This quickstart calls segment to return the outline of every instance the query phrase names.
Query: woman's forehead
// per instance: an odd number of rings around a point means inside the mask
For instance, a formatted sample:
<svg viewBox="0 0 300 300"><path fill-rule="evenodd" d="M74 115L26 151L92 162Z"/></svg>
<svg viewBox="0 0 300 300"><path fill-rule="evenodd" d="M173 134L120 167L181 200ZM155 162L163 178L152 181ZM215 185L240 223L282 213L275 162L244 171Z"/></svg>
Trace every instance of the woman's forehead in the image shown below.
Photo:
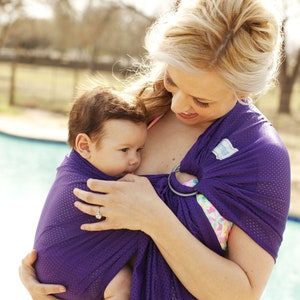
<svg viewBox="0 0 300 300"><path fill-rule="evenodd" d="M220 94L228 93L232 93L228 86L226 82L217 72L211 71L204 71L200 73L188 72L173 66L168 65L166 69L165 75L171 79L173 83L185 93L194 97L205 98L208 100L214 100L219 99Z"/></svg>

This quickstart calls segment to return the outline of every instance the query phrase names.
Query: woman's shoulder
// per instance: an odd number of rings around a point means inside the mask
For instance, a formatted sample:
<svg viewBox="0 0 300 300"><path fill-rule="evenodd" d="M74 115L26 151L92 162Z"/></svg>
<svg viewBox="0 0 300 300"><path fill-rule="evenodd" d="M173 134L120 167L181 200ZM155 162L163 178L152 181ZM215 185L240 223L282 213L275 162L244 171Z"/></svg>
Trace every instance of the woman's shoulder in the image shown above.
<svg viewBox="0 0 300 300"><path fill-rule="evenodd" d="M246 146L263 144L268 145L273 145L284 149L285 147L277 131L272 124L257 107L252 104L246 105L241 104L237 104L235 108L227 115L221 120L218 126L217 125L219 133L225 137L229 137L230 140L237 142L242 146L242 145Z"/></svg>
<svg viewBox="0 0 300 300"><path fill-rule="evenodd" d="M206 157L205 153L211 157L207 160L210 164L214 161L218 167L221 164L225 165L229 164L238 168L247 169L254 164L260 166L261 170L271 168L280 172L288 170L290 164L288 151L279 134L271 123L258 109L253 106L237 105L231 112L213 124L199 141L194 149L195 153L203 153L197 157L202 160Z"/></svg>

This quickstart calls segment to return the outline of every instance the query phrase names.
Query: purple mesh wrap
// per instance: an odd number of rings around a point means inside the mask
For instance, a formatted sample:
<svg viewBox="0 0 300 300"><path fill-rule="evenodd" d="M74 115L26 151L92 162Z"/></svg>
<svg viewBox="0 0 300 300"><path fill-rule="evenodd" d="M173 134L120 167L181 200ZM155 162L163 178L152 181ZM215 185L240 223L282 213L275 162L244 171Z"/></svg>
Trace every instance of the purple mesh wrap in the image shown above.
<svg viewBox="0 0 300 300"><path fill-rule="evenodd" d="M41 215L36 234L34 247L38 252L38 259L36 265L37 274L40 281L46 283L58 283L66 286L68 292L55 295L61 299L80 300L102 300L105 288L116 274L130 259L137 250L137 243L138 231L118 230L112 230L97 232L89 232L81 230L80 226L84 223L90 223L98 221L95 217L84 214L74 207L74 203L77 199L72 192L75 187L87 190L86 181L90 178L94 178L106 180L114 179L100 172L76 152L72 150L58 169L55 181L49 193Z"/></svg>
<svg viewBox="0 0 300 300"><path fill-rule="evenodd" d="M276 259L282 239L288 213L290 196L290 165L288 153L273 127L259 111L253 106L246 106L238 103L228 114L215 122L197 140L180 164L180 171L196 175L200 182L193 188L186 187L178 183L173 173L170 178L170 182L173 188L182 193L189 193L196 191L206 196L222 215L246 232L252 239ZM168 299L172 300L195 299L182 285L169 267L156 246L150 238L144 235L139 238L138 253L133 276L132 300ZM149 177L160 195L185 226L201 241L208 247L220 255L224 255L208 220L193 196L185 197L178 196L168 189L166 175Z"/></svg>
<svg viewBox="0 0 300 300"><path fill-rule="evenodd" d="M245 232L275 259L280 246L289 208L290 192L290 165L287 151L271 124L254 107L237 104L229 113L215 122L198 139L181 162L179 170L197 176L199 183L191 189L177 182L174 172L170 177L170 183L178 192L187 193L194 191L204 194L225 218L231 221ZM80 225L87 222L94 222L96 218L87 216L72 206L75 199L72 193L74 187L86 189L87 178L111 179L98 171L83 159L76 152L72 152L59 168L56 181L51 190L41 217L35 243L39 256L36 266L39 279L44 282L65 284L68 290L62 299L101 299L105 287L123 265L136 253L137 257L134 267L131 300L169 299L176 300L195 299L183 286L171 270L156 246L150 238L141 232L123 230L102 232L85 232L80 230ZM210 223L196 200L195 196L181 197L171 191L168 186L168 174L148 176L160 196L194 236L211 249L220 255L224 255Z"/></svg>

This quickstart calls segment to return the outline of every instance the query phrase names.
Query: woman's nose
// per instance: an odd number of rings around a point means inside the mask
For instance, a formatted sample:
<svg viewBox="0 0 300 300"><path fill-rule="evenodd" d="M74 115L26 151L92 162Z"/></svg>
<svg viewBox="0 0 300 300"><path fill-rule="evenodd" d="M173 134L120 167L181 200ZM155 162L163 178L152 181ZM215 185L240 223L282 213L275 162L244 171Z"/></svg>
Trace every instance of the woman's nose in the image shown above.
<svg viewBox="0 0 300 300"><path fill-rule="evenodd" d="M179 112L188 111L190 107L188 103L188 100L186 95L179 90L177 90L176 93L173 93L172 101L171 106L172 111L177 112Z"/></svg>

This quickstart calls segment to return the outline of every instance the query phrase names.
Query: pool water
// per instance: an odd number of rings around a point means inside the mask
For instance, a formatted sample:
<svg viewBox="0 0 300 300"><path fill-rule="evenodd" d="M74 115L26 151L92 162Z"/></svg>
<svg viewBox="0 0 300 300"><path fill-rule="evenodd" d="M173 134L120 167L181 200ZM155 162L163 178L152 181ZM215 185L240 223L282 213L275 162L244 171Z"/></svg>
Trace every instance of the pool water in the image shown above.
<svg viewBox="0 0 300 300"><path fill-rule="evenodd" d="M269 282L262 298L262 300L300 300L300 223L295 221L288 221L283 241L279 253L278 258Z"/></svg>
<svg viewBox="0 0 300 300"><path fill-rule="evenodd" d="M18 274L18 268L22 258L32 249L35 230L45 198L55 176L56 168L60 163L69 149L67 145L62 143L42 142L13 137L0 134L0 151L1 155L0 164L0 191L1 207L0 212L1 246L0 265L1 299L30 300L31 298L21 283Z"/></svg>
<svg viewBox="0 0 300 300"><path fill-rule="evenodd" d="M18 272L18 267L23 257L32 247L35 230L43 204L49 189L54 179L57 167L69 151L69 147L65 143L44 142L12 137L0 133L0 147L1 151L0 170L0 196L2 201L0 211L1 241L0 270L1 296L6 299L27 300L31 299L19 279ZM280 250L279 256L270 280L261 300L295 300L300 299L300 222L289 221L284 236L284 240Z"/></svg>

